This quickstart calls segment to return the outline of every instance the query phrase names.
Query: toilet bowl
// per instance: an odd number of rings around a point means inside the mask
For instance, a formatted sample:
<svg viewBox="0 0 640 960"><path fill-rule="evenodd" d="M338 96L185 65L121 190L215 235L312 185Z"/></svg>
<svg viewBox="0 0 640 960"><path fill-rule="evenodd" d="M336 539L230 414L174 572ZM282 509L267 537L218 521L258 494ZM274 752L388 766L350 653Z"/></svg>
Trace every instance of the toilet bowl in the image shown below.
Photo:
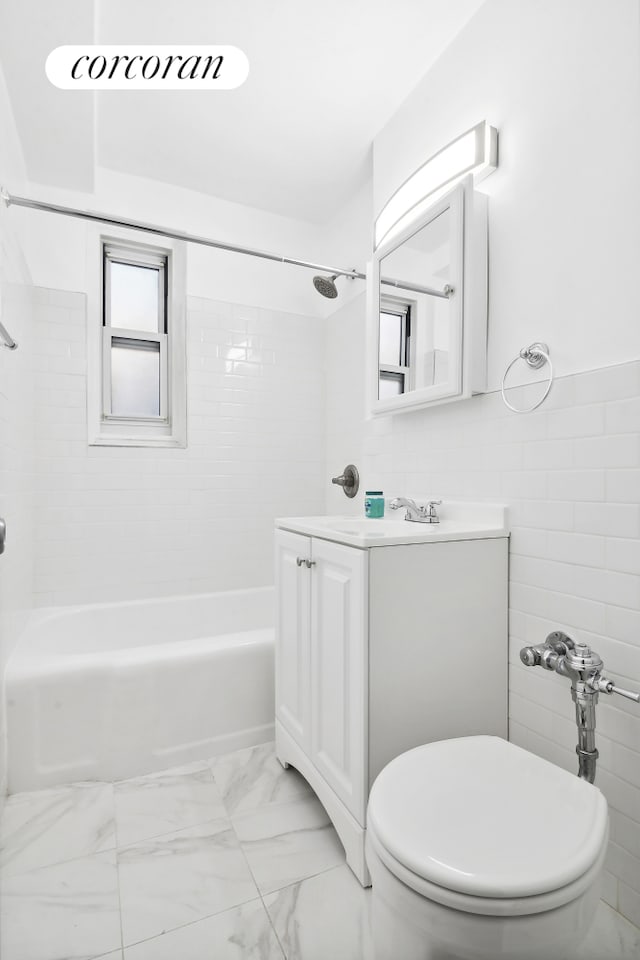
<svg viewBox="0 0 640 960"><path fill-rule="evenodd" d="M372 788L368 805L366 857L372 880L372 919L376 960L540 960L559 960L584 940L600 897L600 882L608 838L607 803L597 787L498 737L479 736L430 743L402 754L382 769Z"/></svg>

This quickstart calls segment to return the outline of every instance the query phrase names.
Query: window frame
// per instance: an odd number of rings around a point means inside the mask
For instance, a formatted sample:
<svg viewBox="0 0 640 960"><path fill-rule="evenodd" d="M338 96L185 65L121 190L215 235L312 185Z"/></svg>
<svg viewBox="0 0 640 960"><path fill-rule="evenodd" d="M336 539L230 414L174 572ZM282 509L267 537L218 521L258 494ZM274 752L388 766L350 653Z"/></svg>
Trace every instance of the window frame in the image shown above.
<svg viewBox="0 0 640 960"><path fill-rule="evenodd" d="M168 390L168 363L167 358L169 337L168 306L168 256L145 250L136 251L129 246L107 242L102 242L103 298L103 346L102 351L103 409L102 416L105 423L116 423L120 426L151 425L157 423L168 424L169 403ZM158 343L159 363L159 415L155 417L145 417L137 415L120 415L112 413L112 347L114 343L130 341L131 345L149 343ZM144 330L114 326L111 321L111 269L113 263L155 270L158 274L158 310L156 331Z"/></svg>
<svg viewBox="0 0 640 960"><path fill-rule="evenodd" d="M96 229L89 244L90 266L88 301L88 380L87 399L88 407L89 445L179 447L186 447L186 258L183 243L170 241L161 246L141 243L128 232L106 235ZM160 415L156 417L113 415L111 411L111 347L114 340L158 343L160 352ZM156 331L111 326L109 273L112 262L159 269L159 294L158 327Z"/></svg>

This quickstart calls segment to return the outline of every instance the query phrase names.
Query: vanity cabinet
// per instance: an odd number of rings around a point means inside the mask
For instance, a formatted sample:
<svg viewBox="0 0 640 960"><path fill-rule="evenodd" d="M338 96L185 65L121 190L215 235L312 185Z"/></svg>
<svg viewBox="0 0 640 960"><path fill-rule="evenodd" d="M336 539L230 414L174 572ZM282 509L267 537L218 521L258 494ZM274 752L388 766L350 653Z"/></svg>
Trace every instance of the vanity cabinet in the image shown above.
<svg viewBox="0 0 640 960"><path fill-rule="evenodd" d="M362 884L370 882L364 856L367 799L372 782L385 764L407 749L430 741L467 735L490 734L507 737L507 536L360 548L284 529L276 529L276 753L283 766L292 765L305 776L329 814L345 848L348 863Z"/></svg>
<svg viewBox="0 0 640 960"><path fill-rule="evenodd" d="M365 760L362 746L364 739L366 677L366 578L367 556L365 551L285 531L278 531L276 537L277 563L277 607L276 718L310 759L318 773L355 818L363 823L365 800Z"/></svg>

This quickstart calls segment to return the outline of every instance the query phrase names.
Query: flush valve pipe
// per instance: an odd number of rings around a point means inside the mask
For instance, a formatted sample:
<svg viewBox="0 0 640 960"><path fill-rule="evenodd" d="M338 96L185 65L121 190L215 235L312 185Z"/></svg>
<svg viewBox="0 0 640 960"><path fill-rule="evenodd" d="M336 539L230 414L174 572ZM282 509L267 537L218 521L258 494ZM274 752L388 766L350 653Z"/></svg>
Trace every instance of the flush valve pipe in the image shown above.
<svg viewBox="0 0 640 960"><path fill-rule="evenodd" d="M540 666L570 679L572 698L575 704L578 733L578 743L576 747L579 768L577 776L591 783L595 781L598 752L595 743L596 716L595 709L600 693L617 694L640 704L640 694L619 688L602 673L604 665L601 657L586 644L576 643L562 631L554 631L548 635L544 644L521 648L520 658L525 667Z"/></svg>

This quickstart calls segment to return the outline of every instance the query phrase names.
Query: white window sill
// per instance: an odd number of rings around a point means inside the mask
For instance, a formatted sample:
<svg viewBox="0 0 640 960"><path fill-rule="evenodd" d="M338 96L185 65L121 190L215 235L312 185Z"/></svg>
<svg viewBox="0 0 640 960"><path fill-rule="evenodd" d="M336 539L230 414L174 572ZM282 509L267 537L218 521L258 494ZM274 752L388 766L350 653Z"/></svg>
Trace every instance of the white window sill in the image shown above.
<svg viewBox="0 0 640 960"><path fill-rule="evenodd" d="M141 437L121 436L115 435L102 435L89 439L89 446L143 447L169 448L184 449L187 445L185 440L178 438L168 436L164 437Z"/></svg>

